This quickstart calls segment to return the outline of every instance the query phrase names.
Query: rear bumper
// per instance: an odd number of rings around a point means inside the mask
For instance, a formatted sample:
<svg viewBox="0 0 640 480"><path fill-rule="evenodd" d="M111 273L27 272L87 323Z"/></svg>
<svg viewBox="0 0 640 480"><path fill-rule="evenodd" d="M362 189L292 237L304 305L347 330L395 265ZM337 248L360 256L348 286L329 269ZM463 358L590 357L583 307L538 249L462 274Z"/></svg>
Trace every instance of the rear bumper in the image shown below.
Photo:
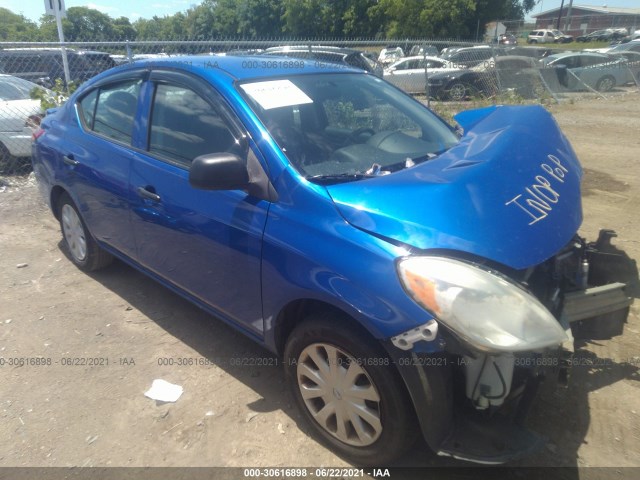
<svg viewBox="0 0 640 480"><path fill-rule="evenodd" d="M32 132L30 128L24 127L22 131L10 132L0 132L0 142L5 145L12 156L17 157L29 157L31 154L31 144Z"/></svg>

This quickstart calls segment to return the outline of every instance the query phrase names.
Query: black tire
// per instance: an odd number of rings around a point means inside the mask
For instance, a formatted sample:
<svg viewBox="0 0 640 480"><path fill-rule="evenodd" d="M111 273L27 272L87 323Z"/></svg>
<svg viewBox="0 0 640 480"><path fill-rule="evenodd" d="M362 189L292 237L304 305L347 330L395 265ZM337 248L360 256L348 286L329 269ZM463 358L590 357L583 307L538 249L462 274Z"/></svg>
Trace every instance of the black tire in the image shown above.
<svg viewBox="0 0 640 480"><path fill-rule="evenodd" d="M407 392L397 370L376 340L348 323L349 319L334 312L320 312L311 315L294 329L288 338L285 350L285 374L296 403L315 436L339 454L360 465L385 465L402 455L415 442L418 433L416 417ZM330 359L334 359L336 367L335 374L326 369L334 364ZM346 378L352 378L350 390L345 387ZM301 389L312 393L305 401ZM327 385L324 393L321 384ZM335 413L322 414L323 410ZM323 393L313 394L313 389ZM325 378L322 383L317 377Z"/></svg>
<svg viewBox="0 0 640 480"><path fill-rule="evenodd" d="M10 154L9 150L7 148L4 144L0 143L0 173L6 174L10 174L15 173L12 171L14 165L16 161L16 157Z"/></svg>
<svg viewBox="0 0 640 480"><path fill-rule="evenodd" d="M547 94L547 90L545 86L542 82L535 82L531 85L530 90L530 94L531 98L535 98L539 99Z"/></svg>
<svg viewBox="0 0 640 480"><path fill-rule="evenodd" d="M99 246L90 233L75 204L68 194L64 193L59 199L58 204L58 216L64 243L66 247L70 258L77 267L84 271L88 272L98 270L107 266L112 263L113 257Z"/></svg>
<svg viewBox="0 0 640 480"><path fill-rule="evenodd" d="M608 75L599 79L596 84L595 89L601 92L608 92L616 86L616 82L613 76Z"/></svg>

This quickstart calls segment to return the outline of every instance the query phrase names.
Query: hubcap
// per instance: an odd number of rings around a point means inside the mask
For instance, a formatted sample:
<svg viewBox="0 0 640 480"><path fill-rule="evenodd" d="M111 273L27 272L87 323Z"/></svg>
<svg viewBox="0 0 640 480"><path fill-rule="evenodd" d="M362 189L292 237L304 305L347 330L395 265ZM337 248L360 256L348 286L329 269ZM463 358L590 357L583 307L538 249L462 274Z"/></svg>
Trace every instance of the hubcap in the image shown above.
<svg viewBox="0 0 640 480"><path fill-rule="evenodd" d="M70 205L66 204L62 207L62 228L65 240L73 257L78 261L84 261L86 257L86 241L84 229L80 219L75 210Z"/></svg>
<svg viewBox="0 0 640 480"><path fill-rule="evenodd" d="M362 447L370 445L378 439L382 432L382 425L380 415L380 397L370 377L351 355L334 346L322 343L308 345L302 352L297 363L297 374L298 386L306 407L318 424L326 431L341 441L350 445Z"/></svg>
<svg viewBox="0 0 640 480"><path fill-rule="evenodd" d="M610 78L606 78L600 81L600 86L599 90L602 91L608 91L612 89L613 87L613 82Z"/></svg>
<svg viewBox="0 0 640 480"><path fill-rule="evenodd" d="M452 99L456 100L460 100L464 99L465 94L465 90L466 90L464 86L460 84L456 84L451 87L451 88L449 93Z"/></svg>

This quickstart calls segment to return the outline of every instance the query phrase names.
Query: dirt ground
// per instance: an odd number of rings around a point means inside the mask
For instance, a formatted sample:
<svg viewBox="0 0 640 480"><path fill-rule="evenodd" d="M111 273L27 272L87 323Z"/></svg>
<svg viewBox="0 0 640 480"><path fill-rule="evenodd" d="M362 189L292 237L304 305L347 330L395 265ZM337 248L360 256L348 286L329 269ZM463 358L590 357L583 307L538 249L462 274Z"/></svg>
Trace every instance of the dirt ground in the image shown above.
<svg viewBox="0 0 640 480"><path fill-rule="evenodd" d="M281 368L236 365L236 360L269 358L269 354L246 338L143 275L119 262L99 273L87 275L75 268L64 254L57 222L45 207L32 180L0 187L0 356L5 362L0 368L0 466L346 466L350 465L309 437L286 390ZM575 368L569 388L539 397L529 422L529 427L550 439L541 453L521 461L516 466L640 466L640 302L636 301L623 336L611 340L594 342L581 346L580 356L593 360ZM594 240L600 227L615 229L619 236L614 242L633 258L640 259L640 94L627 92L606 99L582 100L550 107L585 167L583 235ZM184 392L177 402L160 404L144 396L155 378L183 386ZM439 466L467 464L436 458L421 441L398 465ZM23 366L7 364L16 358L36 359ZM99 365L66 365L71 358Z"/></svg>

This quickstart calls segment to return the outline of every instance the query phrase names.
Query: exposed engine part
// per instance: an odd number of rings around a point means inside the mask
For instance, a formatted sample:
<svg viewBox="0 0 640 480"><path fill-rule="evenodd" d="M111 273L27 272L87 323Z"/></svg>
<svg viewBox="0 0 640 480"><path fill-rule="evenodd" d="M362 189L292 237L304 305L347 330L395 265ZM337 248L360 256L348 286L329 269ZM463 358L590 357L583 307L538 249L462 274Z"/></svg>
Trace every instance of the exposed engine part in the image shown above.
<svg viewBox="0 0 640 480"><path fill-rule="evenodd" d="M631 259L625 252L611 243L611 239L618 236L614 231L602 229L597 240L587 245L587 254L590 262L589 283L590 286L600 286L615 282L619 282L627 284L626 293L632 297L640 298L640 284L637 265L635 260Z"/></svg>
<svg viewBox="0 0 640 480"><path fill-rule="evenodd" d="M511 387L515 362L515 358L513 354L490 355L480 355L475 358L467 356L463 357L465 367L466 381L466 395L473 403L476 409L481 410L502 405L509 394Z"/></svg>

